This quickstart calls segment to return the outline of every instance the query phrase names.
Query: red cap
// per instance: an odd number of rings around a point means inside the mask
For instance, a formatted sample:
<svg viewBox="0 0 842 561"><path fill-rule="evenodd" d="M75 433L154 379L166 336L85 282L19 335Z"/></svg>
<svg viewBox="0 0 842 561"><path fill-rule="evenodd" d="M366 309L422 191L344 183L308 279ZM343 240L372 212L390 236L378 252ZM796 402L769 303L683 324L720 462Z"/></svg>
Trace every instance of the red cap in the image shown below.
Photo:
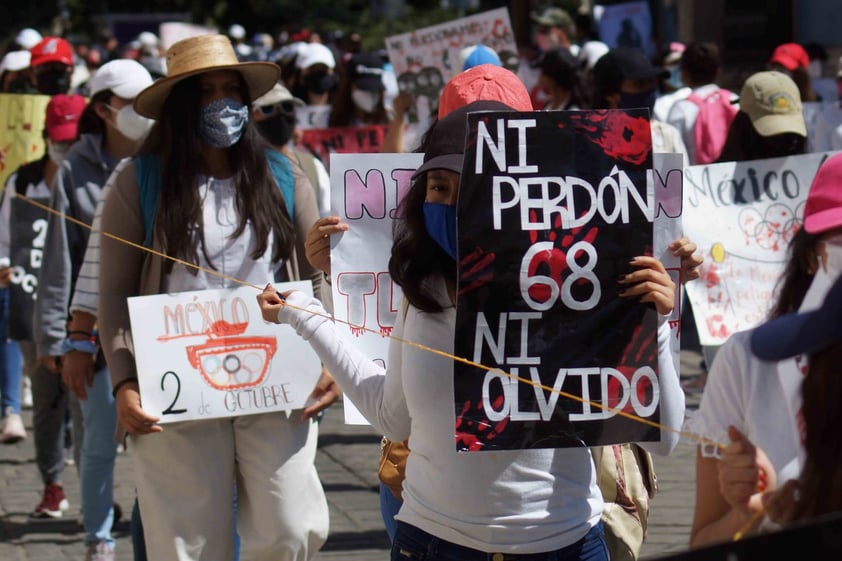
<svg viewBox="0 0 842 561"><path fill-rule="evenodd" d="M806 231L811 234L820 234L837 228L842 227L842 178L842 154L836 154L825 161L818 170L809 190L804 210L804 226Z"/></svg>
<svg viewBox="0 0 842 561"><path fill-rule="evenodd" d="M774 51L770 59L770 63L777 63L791 71L799 67L808 68L810 60L809 56L805 49L800 45L796 43L786 43L778 46Z"/></svg>
<svg viewBox="0 0 842 561"><path fill-rule="evenodd" d="M518 76L503 67L490 64L483 64L469 69L456 75L446 84L441 93L439 102L438 119L442 118L452 111L475 101L495 101L500 102L517 111L532 111L533 107L529 94L525 86Z"/></svg>
<svg viewBox="0 0 842 561"><path fill-rule="evenodd" d="M52 97L47 106L45 127L48 138L56 142L71 142L77 137L78 123L87 103L84 97L76 94L70 95L59 94Z"/></svg>
<svg viewBox="0 0 842 561"><path fill-rule="evenodd" d="M50 36L45 38L34 46L30 51L31 55L31 61L30 66L34 67L52 62L59 62L73 67L73 51L69 42L59 37Z"/></svg>

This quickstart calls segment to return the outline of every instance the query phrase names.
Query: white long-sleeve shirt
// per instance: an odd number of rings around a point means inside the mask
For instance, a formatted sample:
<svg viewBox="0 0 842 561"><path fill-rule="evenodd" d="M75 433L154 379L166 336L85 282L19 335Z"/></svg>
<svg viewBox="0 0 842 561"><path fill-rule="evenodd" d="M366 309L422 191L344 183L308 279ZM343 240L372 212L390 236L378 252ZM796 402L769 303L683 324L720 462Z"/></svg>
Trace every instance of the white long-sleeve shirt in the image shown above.
<svg viewBox="0 0 842 561"><path fill-rule="evenodd" d="M339 337L333 324L324 318L287 306L282 309L280 319L291 324L304 339L309 341L339 384L376 430L396 441L409 437L410 450L403 487L403 503L398 519L448 541L487 552L518 553L538 553L562 548L579 540L599 521L603 507L602 495L596 483L593 462L588 448L540 449L458 453L454 442L453 363L450 359L393 340L388 355L388 373ZM441 313L425 313L409 305L405 318L400 313L392 335L452 354L456 311L449 303ZM658 330L661 403L661 424L680 428L684 413L684 397L669 351L669 328L664 322ZM669 453L678 441L677 433L663 431L661 441L642 445L659 455ZM295 307L322 310L317 301L295 292L287 300ZM438 282L437 293L440 302L448 302L443 282Z"/></svg>

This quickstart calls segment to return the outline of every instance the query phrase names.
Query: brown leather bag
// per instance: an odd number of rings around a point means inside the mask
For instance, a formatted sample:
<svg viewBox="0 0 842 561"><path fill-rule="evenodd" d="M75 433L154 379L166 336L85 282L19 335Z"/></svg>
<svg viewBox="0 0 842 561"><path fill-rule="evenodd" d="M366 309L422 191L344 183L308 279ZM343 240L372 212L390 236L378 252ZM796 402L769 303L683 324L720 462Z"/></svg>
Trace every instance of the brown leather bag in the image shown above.
<svg viewBox="0 0 842 561"><path fill-rule="evenodd" d="M389 488L396 499L402 499L402 484L405 474L406 461L409 454L408 441L395 442L388 439L384 436L381 442L381 457L378 472L379 479Z"/></svg>

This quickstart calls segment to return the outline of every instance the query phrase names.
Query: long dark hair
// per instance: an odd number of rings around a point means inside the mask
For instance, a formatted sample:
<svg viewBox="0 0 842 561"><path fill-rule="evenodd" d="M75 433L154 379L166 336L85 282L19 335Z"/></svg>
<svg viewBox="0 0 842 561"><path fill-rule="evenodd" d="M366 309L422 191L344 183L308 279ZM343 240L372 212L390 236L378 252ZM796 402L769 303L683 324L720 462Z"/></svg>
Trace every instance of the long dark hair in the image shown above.
<svg viewBox="0 0 842 561"><path fill-rule="evenodd" d="M765 137L759 134L755 129L748 114L742 111L738 111L727 133L726 140L717 162L744 161L802 154L806 152L806 138L794 133L784 133Z"/></svg>
<svg viewBox="0 0 842 561"><path fill-rule="evenodd" d="M406 298L414 307L426 312L441 312L443 309L430 289L427 279L436 274L441 274L446 278L456 278L456 264L427 233L423 210L427 187L426 174L417 178L399 206L399 217L393 228L393 243L389 265L389 272L393 281L400 286ZM426 152L432 133L437 121L434 121L423 136L417 152Z"/></svg>
<svg viewBox="0 0 842 561"><path fill-rule="evenodd" d="M842 341L837 341L833 345L810 356L808 370L802 385L802 412L805 425L805 439L806 461L800 476L800 498L795 507L794 520L800 520L842 510L842 440L835 435L842 424L842 408L838 407L842 392L842 376L840 372L842 361Z"/></svg>
<svg viewBox="0 0 842 561"><path fill-rule="evenodd" d="M212 263L206 251L203 224L202 201L198 193L199 175L205 172L200 154L204 147L198 133L200 102L199 76L193 76L176 84L165 101L161 115L141 149L139 154L158 153L161 160L161 187L155 229L168 255L198 264L198 244L208 263ZM241 139L226 151L234 173L233 180L236 187L236 206L239 216L239 224L232 237L239 237L249 225L254 229L256 242L250 256L253 260L260 258L267 250L270 234L274 236L272 260L277 262L288 257L294 246L294 229L282 195L270 173L265 153L269 147L249 120L245 126ZM246 83L238 73L244 105L248 107L251 101ZM172 271L173 261L167 260L165 272Z"/></svg>
<svg viewBox="0 0 842 561"><path fill-rule="evenodd" d="M105 135L106 131L106 126L104 120L95 112L95 105L98 103L108 103L114 94L110 89L106 89L99 92L93 96L85 107L80 117L78 125L78 135L85 134L92 134Z"/></svg>
<svg viewBox="0 0 842 561"><path fill-rule="evenodd" d="M776 290L777 296L772 309L769 314L770 319L792 312L797 312L813 280L818 262L818 251L819 236L807 232L802 226L793 237L789 244L788 253L789 257L786 263L785 268L777 283Z"/></svg>
<svg viewBox="0 0 842 561"><path fill-rule="evenodd" d="M399 220L395 223L391 256L389 262L389 272L393 281L400 286L407 300L415 307L426 312L441 312L443 309L436 299L428 283L428 279L436 274L441 274L446 278L456 279L456 264L427 233L423 210L427 187L426 173L415 181L399 207Z"/></svg>

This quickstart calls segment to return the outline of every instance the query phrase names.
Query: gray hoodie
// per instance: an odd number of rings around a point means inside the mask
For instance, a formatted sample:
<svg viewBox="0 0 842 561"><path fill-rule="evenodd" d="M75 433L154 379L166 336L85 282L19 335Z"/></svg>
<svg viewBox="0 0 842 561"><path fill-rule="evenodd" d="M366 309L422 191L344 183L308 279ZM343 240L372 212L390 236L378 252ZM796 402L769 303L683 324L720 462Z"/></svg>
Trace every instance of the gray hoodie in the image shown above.
<svg viewBox="0 0 842 561"><path fill-rule="evenodd" d="M33 319L36 346L38 357L60 356L61 343L66 336L66 325L69 318L68 312L73 286L84 258L89 234L89 230L64 218L50 213ZM66 155L57 174L50 204L52 209L87 224L91 224L100 194L117 161L102 150L102 136L94 134L83 134Z"/></svg>

